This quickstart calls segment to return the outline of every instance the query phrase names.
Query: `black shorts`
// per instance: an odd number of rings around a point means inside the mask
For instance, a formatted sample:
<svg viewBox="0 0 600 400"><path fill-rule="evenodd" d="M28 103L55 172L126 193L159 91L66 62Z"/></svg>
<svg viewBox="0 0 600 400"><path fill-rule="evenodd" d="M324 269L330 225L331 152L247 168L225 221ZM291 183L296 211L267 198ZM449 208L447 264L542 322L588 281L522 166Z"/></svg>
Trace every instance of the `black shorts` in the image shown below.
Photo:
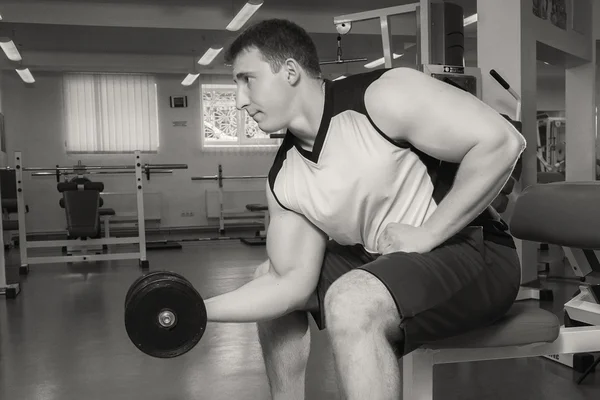
<svg viewBox="0 0 600 400"><path fill-rule="evenodd" d="M402 338L398 338L401 351L404 355L423 345L464 333L470 330L491 324L506 313L515 301L520 285L520 263L512 238L507 235L490 238L479 225L466 228L455 236L430 252L424 254L399 252L380 256L367 253L362 246L342 246L332 241L328 243L317 289L319 309L310 311L319 329L324 329L326 317L322 306L327 290L334 281L348 271L358 268L369 272L379 279L387 288L395 301L401 320Z"/></svg>

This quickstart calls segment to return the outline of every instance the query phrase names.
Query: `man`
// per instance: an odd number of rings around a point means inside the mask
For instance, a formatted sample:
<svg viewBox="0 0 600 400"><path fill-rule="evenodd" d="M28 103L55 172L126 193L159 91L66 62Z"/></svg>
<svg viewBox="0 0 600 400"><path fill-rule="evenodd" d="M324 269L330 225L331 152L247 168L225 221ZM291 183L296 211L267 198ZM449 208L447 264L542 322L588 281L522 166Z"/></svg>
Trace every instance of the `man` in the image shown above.
<svg viewBox="0 0 600 400"><path fill-rule="evenodd" d="M327 328L344 397L350 399L396 399L400 392L398 358L422 345L492 323L510 309L519 289L520 271L515 246L502 221L496 221L486 209L505 184L526 144L522 136L499 114L472 95L409 68L373 71L333 82L322 79L314 43L303 29L288 21L268 20L250 27L235 40L228 51L237 88L237 107L247 111L265 132L288 129L268 176L267 195L271 219L267 237L268 260L257 269L254 279L237 290L206 300L209 321L257 323L273 399L304 399L305 370L310 346L307 311L311 313L320 329Z"/></svg>

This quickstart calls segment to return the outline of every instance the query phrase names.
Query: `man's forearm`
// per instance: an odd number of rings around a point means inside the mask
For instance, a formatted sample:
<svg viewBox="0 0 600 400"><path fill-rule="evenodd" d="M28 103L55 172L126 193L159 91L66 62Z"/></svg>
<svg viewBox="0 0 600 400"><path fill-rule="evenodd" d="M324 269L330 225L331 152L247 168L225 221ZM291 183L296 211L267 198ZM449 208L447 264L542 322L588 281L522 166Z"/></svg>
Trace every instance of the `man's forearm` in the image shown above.
<svg viewBox="0 0 600 400"><path fill-rule="evenodd" d="M474 146L464 157L459 166L453 186L449 192L429 218L422 226L431 231L438 245L444 242L457 233L480 214L493 201L507 181L522 150L518 145L510 143L503 146L497 146L493 149L485 145Z"/></svg>
<svg viewBox="0 0 600 400"><path fill-rule="evenodd" d="M300 296L296 293L297 289L291 287L294 280L284 277L268 273L255 279L235 290L209 299L205 300L208 321L217 322L256 322L273 319L287 314L295 309L298 305Z"/></svg>

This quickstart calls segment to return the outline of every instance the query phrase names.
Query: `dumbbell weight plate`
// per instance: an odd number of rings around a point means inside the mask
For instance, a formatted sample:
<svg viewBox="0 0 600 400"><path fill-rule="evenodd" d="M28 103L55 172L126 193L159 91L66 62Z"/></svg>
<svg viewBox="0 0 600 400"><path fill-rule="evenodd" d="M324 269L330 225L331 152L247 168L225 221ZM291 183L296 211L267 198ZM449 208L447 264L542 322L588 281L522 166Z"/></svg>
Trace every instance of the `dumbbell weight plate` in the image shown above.
<svg viewBox="0 0 600 400"><path fill-rule="evenodd" d="M125 302L125 307L127 307L127 304L130 298L131 294L135 289L141 287L139 286L144 285L144 281L145 281L158 274L164 274L164 271L152 271L137 278L130 286L126 295Z"/></svg>
<svg viewBox="0 0 600 400"><path fill-rule="evenodd" d="M189 351L198 343L205 331L207 322L205 305L200 295L186 279L179 275L169 272L156 273L142 281L132 289L125 310L125 324L127 333L134 345L143 352L151 356L159 358L170 358L179 356ZM164 311L171 312L175 317L175 324L170 327L163 327L159 322L159 315Z"/></svg>

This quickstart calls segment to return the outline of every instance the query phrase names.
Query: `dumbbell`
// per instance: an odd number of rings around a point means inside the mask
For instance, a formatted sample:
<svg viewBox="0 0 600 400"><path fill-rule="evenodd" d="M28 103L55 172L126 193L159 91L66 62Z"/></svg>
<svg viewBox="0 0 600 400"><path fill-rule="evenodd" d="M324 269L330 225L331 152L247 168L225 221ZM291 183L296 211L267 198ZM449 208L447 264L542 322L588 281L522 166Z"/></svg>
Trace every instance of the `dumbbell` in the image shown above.
<svg viewBox="0 0 600 400"><path fill-rule="evenodd" d="M188 280L178 274L167 271L154 271L137 278L130 287L125 297L125 326L127 334L134 345L144 353L157 358L173 358L187 353L199 342L205 331L207 323L206 307L201 296Z"/></svg>

